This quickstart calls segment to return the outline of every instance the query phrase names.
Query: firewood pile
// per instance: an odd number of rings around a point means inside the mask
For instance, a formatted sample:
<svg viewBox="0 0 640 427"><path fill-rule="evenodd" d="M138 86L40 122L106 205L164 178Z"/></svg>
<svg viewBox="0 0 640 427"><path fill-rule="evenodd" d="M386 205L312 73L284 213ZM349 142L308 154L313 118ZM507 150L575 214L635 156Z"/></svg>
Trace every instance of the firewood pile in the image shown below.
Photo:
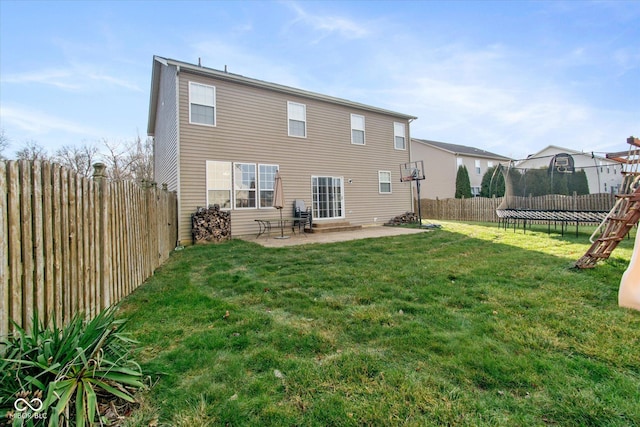
<svg viewBox="0 0 640 427"><path fill-rule="evenodd" d="M230 213L226 211L222 211L218 205L213 205L206 208L198 207L196 212L191 215L192 223L192 233L193 243L218 242L231 239L231 222Z"/></svg>
<svg viewBox="0 0 640 427"><path fill-rule="evenodd" d="M411 212L407 212L403 214L393 218L387 222L387 225L397 225L414 223L418 223L419 220L417 215L415 213Z"/></svg>

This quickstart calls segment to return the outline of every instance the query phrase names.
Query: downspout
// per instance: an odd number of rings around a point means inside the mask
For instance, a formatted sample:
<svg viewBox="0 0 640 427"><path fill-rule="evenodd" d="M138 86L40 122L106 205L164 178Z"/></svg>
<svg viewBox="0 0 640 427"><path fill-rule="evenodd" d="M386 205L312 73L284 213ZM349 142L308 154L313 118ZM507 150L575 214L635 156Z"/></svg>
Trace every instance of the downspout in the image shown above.
<svg viewBox="0 0 640 427"><path fill-rule="evenodd" d="M412 157L411 142L411 134L410 127L411 123L416 119L412 118L408 119L408 127L407 125L408 131L408 144L409 162L413 161ZM411 212L415 212L415 206L413 194L413 186L411 182L410 190L411 208ZM417 203L420 203L419 199ZM425 171L423 171L424 175Z"/></svg>
<svg viewBox="0 0 640 427"><path fill-rule="evenodd" d="M180 137L181 133L180 128L180 83L179 79L180 71L180 66L176 64L175 94L176 98L175 100L176 110L175 121L176 119L176 159L177 163L176 167L177 203L178 231L178 238L177 247L183 246L180 237L181 230L180 226L181 214L182 209L181 208L181 178L180 155Z"/></svg>

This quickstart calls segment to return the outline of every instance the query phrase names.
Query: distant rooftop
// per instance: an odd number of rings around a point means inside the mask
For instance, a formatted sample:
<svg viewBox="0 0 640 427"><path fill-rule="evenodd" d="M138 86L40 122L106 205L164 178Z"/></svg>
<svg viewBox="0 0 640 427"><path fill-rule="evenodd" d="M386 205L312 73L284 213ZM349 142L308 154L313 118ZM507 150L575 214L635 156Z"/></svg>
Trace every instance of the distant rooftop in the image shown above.
<svg viewBox="0 0 640 427"><path fill-rule="evenodd" d="M470 156L487 158L503 160L507 161L512 159L508 157L486 151L478 148L461 145L428 140L412 138L412 140L423 144L432 146L454 154L466 155Z"/></svg>

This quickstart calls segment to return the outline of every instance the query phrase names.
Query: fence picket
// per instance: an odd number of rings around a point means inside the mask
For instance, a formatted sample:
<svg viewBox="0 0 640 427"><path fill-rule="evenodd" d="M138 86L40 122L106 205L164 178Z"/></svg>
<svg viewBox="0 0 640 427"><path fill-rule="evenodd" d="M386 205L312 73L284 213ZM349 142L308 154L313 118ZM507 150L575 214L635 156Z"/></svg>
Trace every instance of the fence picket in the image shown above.
<svg viewBox="0 0 640 427"><path fill-rule="evenodd" d="M43 194L42 170L42 166L40 162L36 162L32 164L32 218L33 222L32 233L32 241L34 265L34 274L33 279L35 284L44 283L44 227L43 216L44 210L42 192ZM34 286L34 308L38 313L45 314L45 300L46 288L43 286ZM46 315L41 317L42 322L46 317Z"/></svg>

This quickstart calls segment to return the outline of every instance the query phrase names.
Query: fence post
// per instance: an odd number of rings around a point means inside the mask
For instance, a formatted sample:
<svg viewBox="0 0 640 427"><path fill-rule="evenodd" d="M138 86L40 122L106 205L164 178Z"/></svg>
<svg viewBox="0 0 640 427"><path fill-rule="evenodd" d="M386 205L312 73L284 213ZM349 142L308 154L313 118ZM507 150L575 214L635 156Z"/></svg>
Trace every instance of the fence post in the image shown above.
<svg viewBox="0 0 640 427"><path fill-rule="evenodd" d="M9 289L9 263L8 226L7 196L6 163L2 160L0 163L0 235L4 236L0 241L0 337L4 337L8 335L10 318L9 313L10 308Z"/></svg>
<svg viewBox="0 0 640 427"><path fill-rule="evenodd" d="M109 228L109 209L108 190L106 176L106 166L102 163L94 163L94 168L93 179L96 184L96 189L98 193L97 220L99 233L96 248L98 254L97 258L99 263L97 276L100 283L98 288L100 295L97 299L99 302L99 311L111 305L111 299L110 284L111 280Z"/></svg>

